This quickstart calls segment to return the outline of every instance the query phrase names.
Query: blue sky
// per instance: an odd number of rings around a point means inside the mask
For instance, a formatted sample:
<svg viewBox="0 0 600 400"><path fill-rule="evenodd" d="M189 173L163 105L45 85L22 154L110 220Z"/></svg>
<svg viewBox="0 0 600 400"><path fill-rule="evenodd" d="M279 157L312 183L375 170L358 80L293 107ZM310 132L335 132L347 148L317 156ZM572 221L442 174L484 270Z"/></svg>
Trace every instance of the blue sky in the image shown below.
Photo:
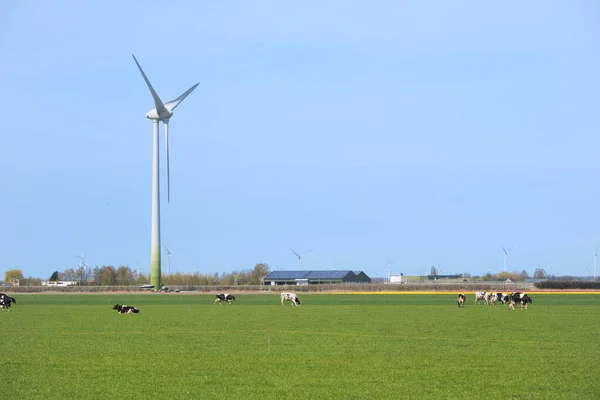
<svg viewBox="0 0 600 400"><path fill-rule="evenodd" d="M201 84L177 109L170 123L171 203L167 205L164 166L164 139L161 131L162 242L173 250L171 272L219 273L252 268L258 262L267 262L272 269L297 269L297 260L288 248L306 252L302 269L352 269L384 277L386 259L395 260L392 273L423 274L437 264L443 273L502 271L502 246L511 247L508 269L533 273L538 266L553 274L592 275L594 249L600 243L599 180L600 5L594 1L481 2L477 1L306 1L295 4L280 1L126 2L37 1L7 2L0 5L0 107L3 111L0 213L0 273L17 266L28 276L47 278L54 271L77 266L76 254L84 253L88 265L128 265L149 273L151 205L152 123L144 117L154 103L130 55L134 53L163 101L172 100L196 82Z"/></svg>

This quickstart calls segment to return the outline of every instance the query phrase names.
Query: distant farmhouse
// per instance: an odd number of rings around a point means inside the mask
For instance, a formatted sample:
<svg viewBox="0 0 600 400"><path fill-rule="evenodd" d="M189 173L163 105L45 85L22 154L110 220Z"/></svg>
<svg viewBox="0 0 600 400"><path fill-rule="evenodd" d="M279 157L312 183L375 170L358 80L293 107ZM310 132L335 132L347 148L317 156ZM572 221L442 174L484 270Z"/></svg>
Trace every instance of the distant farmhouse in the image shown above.
<svg viewBox="0 0 600 400"><path fill-rule="evenodd" d="M432 280L449 279L458 279L462 278L460 274L451 274L447 275L428 275L428 280Z"/></svg>
<svg viewBox="0 0 600 400"><path fill-rule="evenodd" d="M364 284L371 283L371 279L363 271L337 270L330 270L328 271L273 271L263 279L263 285L297 285L320 284Z"/></svg>
<svg viewBox="0 0 600 400"><path fill-rule="evenodd" d="M42 286L55 286L59 287L74 286L78 285L78 281L43 281L41 282Z"/></svg>

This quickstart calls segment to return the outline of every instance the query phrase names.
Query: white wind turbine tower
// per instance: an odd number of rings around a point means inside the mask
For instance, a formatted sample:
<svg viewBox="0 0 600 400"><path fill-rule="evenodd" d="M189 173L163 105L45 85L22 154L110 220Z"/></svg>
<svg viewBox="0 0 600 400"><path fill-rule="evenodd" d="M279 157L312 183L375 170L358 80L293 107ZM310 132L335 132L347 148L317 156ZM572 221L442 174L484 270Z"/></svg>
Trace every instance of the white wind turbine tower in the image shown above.
<svg viewBox="0 0 600 400"><path fill-rule="evenodd" d="M387 263L387 270L386 268L387 276L387 281L389 284L391 277L391 265L396 263L394 262L396 261L390 261L388 258Z"/></svg>
<svg viewBox="0 0 600 400"><path fill-rule="evenodd" d="M161 256L160 233L160 199L159 176L159 140L158 138L159 122L162 121L165 127L166 168L167 178L168 203L170 200L169 156L168 143L168 125L174 110L199 84L198 82L181 95L174 100L163 104L163 103L153 88L137 60L133 54L132 55L152 95L156 107L146 114L147 118L153 121L153 162L152 185L152 217L151 240L151 284L158 290L161 285Z"/></svg>
<svg viewBox="0 0 600 400"><path fill-rule="evenodd" d="M596 269L597 264L598 248L599 247L598 245L594 253L594 279L598 278L597 277L597 267Z"/></svg>
<svg viewBox="0 0 600 400"><path fill-rule="evenodd" d="M78 267L79 265L79 271L82 267L85 268L87 270L87 265L85 264L83 256L84 256L84 253L83 253L79 256L76 255L76 256L79 260ZM80 286L81 284L81 279L80 281ZM86 272L88 272L87 271L83 271ZM88 275L86 274L85 274L86 276Z"/></svg>
<svg viewBox="0 0 600 400"><path fill-rule="evenodd" d="M171 258L172 250L171 252L167 246L165 246L166 252L167 252L168 260L168 275L170 275Z"/></svg>
<svg viewBox="0 0 600 400"><path fill-rule="evenodd" d="M78 265L80 269L84 264L85 266L83 255L84 257L84 253L83 253L79 256L75 255L75 257L79 259L79 262Z"/></svg>
<svg viewBox="0 0 600 400"><path fill-rule="evenodd" d="M502 248L504 252L504 272L508 271L507 270L507 261L508 255L512 249L512 246L508 251L501 245Z"/></svg>
<svg viewBox="0 0 600 400"><path fill-rule="evenodd" d="M290 248L291 251L295 254L298 259L298 269L299 271L302 270L302 259L304 256L306 254L310 252L312 249L309 249L308 252L304 253L304 254L300 255L294 251L294 250Z"/></svg>

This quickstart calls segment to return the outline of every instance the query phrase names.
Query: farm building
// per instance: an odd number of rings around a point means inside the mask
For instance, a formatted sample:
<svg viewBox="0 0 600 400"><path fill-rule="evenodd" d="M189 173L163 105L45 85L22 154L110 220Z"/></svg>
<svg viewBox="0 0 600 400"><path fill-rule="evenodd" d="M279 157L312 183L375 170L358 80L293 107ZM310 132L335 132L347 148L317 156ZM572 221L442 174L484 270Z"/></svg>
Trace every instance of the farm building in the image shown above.
<svg viewBox="0 0 600 400"><path fill-rule="evenodd" d="M362 284L371 283L371 279L362 271L339 270L330 270L328 271L273 271L263 279L263 285L292 285L315 284Z"/></svg>

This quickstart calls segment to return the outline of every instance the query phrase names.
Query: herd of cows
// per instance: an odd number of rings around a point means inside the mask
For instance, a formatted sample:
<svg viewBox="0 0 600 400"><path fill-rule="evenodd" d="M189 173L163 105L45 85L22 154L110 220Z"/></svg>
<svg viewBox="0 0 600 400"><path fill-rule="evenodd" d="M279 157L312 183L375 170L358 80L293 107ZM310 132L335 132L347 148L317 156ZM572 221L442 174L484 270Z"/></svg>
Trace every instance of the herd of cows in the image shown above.
<svg viewBox="0 0 600 400"><path fill-rule="evenodd" d="M515 310L515 306L518 302L521 306L521 309L528 310L528 304L532 303L532 299L526 293L518 292L507 293L495 292L475 292L475 305L482 301L487 305L495 305L496 302L501 302L503 305L508 304L508 310ZM464 307L466 299L465 295L462 293L458 293L457 300L458 307Z"/></svg>
<svg viewBox="0 0 600 400"><path fill-rule="evenodd" d="M519 292L508 293L492 292L475 292L475 305L482 301L487 305L493 305L497 302L508 305L509 310L514 310L517 303L521 304L521 309L528 309L528 304L532 303L532 299L527 294ZM292 306L300 306L301 302L295 293L287 292L281 292L281 306L283 306L285 301L290 301ZM118 303L113 306L113 310L117 310L119 314L136 314L141 311L134 306L120 305ZM0 310L4 312L4 309L10 310L11 303L16 304L16 299L0 292ZM218 303L222 305L222 302L229 304L237 299L233 295L226 293L217 294L213 304ZM466 300L466 296L462 293L458 293L457 300L458 307L464 307Z"/></svg>
<svg viewBox="0 0 600 400"><path fill-rule="evenodd" d="M281 305L282 307L285 301L290 301L292 306L300 306L301 303L298 297L295 293L283 292L285 293L281 293ZM131 306L123 305L119 305L118 303L113 306L113 310L117 310L118 313L123 314L135 314L141 312L138 308ZM221 306L223 301L224 302L231 305L231 301L236 301L235 296L227 293L216 294L213 304L219 303Z"/></svg>

